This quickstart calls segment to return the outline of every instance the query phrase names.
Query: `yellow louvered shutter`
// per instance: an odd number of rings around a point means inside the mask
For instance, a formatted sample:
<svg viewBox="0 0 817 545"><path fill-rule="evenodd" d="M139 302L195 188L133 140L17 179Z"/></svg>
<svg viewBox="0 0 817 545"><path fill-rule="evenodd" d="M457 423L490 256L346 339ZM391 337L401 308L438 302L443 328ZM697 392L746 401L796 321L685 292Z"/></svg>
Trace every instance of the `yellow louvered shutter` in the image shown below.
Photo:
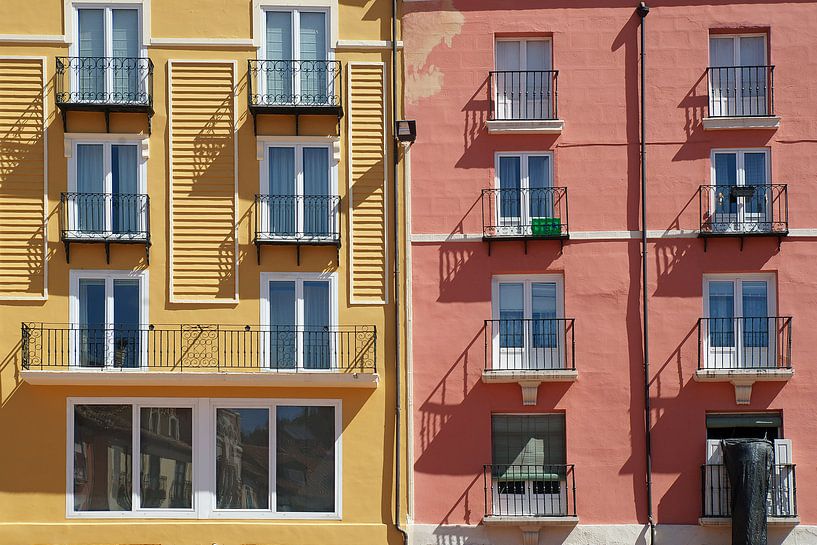
<svg viewBox="0 0 817 545"><path fill-rule="evenodd" d="M45 148L44 130L43 59L0 59L0 298L40 298L46 294L45 259L45 191L44 158Z"/></svg>
<svg viewBox="0 0 817 545"><path fill-rule="evenodd" d="M171 254L172 262L171 297L176 302L232 301L237 298L236 211L235 114L234 87L235 66L233 62L207 63L171 61L171 78L170 132L171 136Z"/></svg>
<svg viewBox="0 0 817 545"><path fill-rule="evenodd" d="M386 105L384 91L385 66L381 63L348 63L348 133L350 153L349 176L349 199L351 286L351 302L365 304L382 303L387 301L387 257L386 246L387 174L385 136Z"/></svg>

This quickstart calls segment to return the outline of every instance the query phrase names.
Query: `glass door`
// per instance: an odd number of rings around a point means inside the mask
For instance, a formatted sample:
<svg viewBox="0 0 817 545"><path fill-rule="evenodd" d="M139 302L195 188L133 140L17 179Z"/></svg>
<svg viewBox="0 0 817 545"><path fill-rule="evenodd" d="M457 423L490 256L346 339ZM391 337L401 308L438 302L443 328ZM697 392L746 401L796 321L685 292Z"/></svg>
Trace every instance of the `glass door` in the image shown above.
<svg viewBox="0 0 817 545"><path fill-rule="evenodd" d="M557 320L557 284L553 282L533 282L531 286L531 323L529 345L532 353L530 359L530 369L545 370L563 369L563 324Z"/></svg>
<svg viewBox="0 0 817 545"><path fill-rule="evenodd" d="M302 190L303 198L299 201L301 224L298 229L308 238L317 238L326 237L335 232L334 225L334 204L330 196L330 179L329 150L325 147L312 148L306 147L303 150L303 186Z"/></svg>
<svg viewBox="0 0 817 545"><path fill-rule="evenodd" d="M77 231L76 235L92 237L102 235L108 230L107 198L105 199L106 180L103 144L77 144L76 149L76 192L70 205L73 213L74 222L69 220L68 230Z"/></svg>
<svg viewBox="0 0 817 545"><path fill-rule="evenodd" d="M713 109L711 116L735 116L768 115L768 86L766 46L766 36L718 36L710 38L710 57L712 69L710 80L710 93Z"/></svg>
<svg viewBox="0 0 817 545"><path fill-rule="evenodd" d="M147 76L147 67L140 66L139 21L139 13L137 9L85 8L77 10L78 44L78 67L72 89L81 102L113 102L117 103L142 102L146 101L146 95L141 92Z"/></svg>
<svg viewBox="0 0 817 545"><path fill-rule="evenodd" d="M552 118L552 77L549 71L552 69L550 40L497 40L496 45L496 76L495 89L496 119L504 120L547 119Z"/></svg>
<svg viewBox="0 0 817 545"><path fill-rule="evenodd" d="M266 222L262 217L262 225L268 225L270 236L274 238L290 238L295 236L297 232L297 220L296 216L297 204L297 188L296 149L292 147L269 147L268 152L268 175L269 179L268 196L268 203L265 210L267 215Z"/></svg>
<svg viewBox="0 0 817 545"><path fill-rule="evenodd" d="M500 236L505 235L517 235L521 234L523 224L522 189L522 162L520 156L499 156L498 189L495 208L497 212L496 225L496 234Z"/></svg>
<svg viewBox="0 0 817 545"><path fill-rule="evenodd" d="M771 311L769 303L768 286L767 281L734 280L708 281L708 323L707 342L708 368L725 369L764 368L775 363L775 348L770 338L770 328L773 332L774 318L770 317Z"/></svg>
<svg viewBox="0 0 817 545"><path fill-rule="evenodd" d="M270 333L268 358L272 369L307 370L326 370L336 367L333 335L331 324L331 287L328 280L276 280L269 282Z"/></svg>
<svg viewBox="0 0 817 545"><path fill-rule="evenodd" d="M266 77L261 79L266 88L263 93L268 104L326 105L333 94L330 89L326 63L328 57L327 16L326 12L295 11L266 11L266 29L264 57L267 62L265 69Z"/></svg>
<svg viewBox="0 0 817 545"><path fill-rule="evenodd" d="M770 208L771 188L769 184L767 155L765 151L751 152L715 152L714 157L714 188L711 207L715 214L713 225L714 230L722 232L753 232L770 230L773 220L767 215Z"/></svg>

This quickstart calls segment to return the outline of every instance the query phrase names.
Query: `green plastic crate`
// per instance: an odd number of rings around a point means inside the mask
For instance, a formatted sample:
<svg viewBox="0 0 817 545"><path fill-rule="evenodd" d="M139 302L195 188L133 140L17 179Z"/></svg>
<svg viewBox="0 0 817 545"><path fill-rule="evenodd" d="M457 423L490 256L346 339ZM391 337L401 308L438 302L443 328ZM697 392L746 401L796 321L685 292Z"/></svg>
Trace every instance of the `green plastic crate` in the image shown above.
<svg viewBox="0 0 817 545"><path fill-rule="evenodd" d="M561 222L560 218L532 218L531 221L532 235L538 237L557 236L561 236Z"/></svg>

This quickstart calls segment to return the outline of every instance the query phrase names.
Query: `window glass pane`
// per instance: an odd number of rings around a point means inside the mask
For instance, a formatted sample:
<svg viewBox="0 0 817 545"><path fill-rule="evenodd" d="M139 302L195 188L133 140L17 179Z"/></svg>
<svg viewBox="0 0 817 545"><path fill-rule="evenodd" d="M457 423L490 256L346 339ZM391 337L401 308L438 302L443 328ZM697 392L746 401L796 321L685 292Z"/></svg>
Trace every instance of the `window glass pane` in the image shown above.
<svg viewBox="0 0 817 545"><path fill-rule="evenodd" d="M112 191L111 202L112 224L112 232L126 234L138 233L140 229L141 219L143 215L142 203L138 196L139 186L138 180L137 145L111 145Z"/></svg>
<svg viewBox="0 0 817 545"><path fill-rule="evenodd" d="M105 54L104 31L104 9L80 9L78 11L79 57L103 58ZM80 101L104 100L105 84L105 70L103 62L99 62L95 59L80 61L77 86L78 97Z"/></svg>
<svg viewBox="0 0 817 545"><path fill-rule="evenodd" d="M311 369L327 369L331 367L330 345L331 341L330 320L330 290L328 281L305 281L303 285L304 299L304 331L303 335L304 355L304 367Z"/></svg>
<svg viewBox="0 0 817 545"><path fill-rule="evenodd" d="M492 415L492 438L494 470L496 474L521 480L539 479L549 477L555 480L564 473L564 467L558 467L566 464L565 429L564 415Z"/></svg>
<svg viewBox="0 0 817 545"><path fill-rule="evenodd" d="M767 347L769 343L769 327L768 310L767 283L763 281L743 281L742 286L742 296L744 331L743 345L747 347Z"/></svg>
<svg viewBox="0 0 817 545"><path fill-rule="evenodd" d="M328 81L326 68L324 62L327 56L325 13L300 12L300 59L301 63L300 80L301 104L328 104ZM321 61L316 63L308 61Z"/></svg>
<svg viewBox="0 0 817 545"><path fill-rule="evenodd" d="M335 407L278 406L276 416L276 481L277 508L278 512L335 512Z"/></svg>
<svg viewBox="0 0 817 545"><path fill-rule="evenodd" d="M279 235L294 235L296 231L296 210L297 206L296 191L295 149L291 147L269 147L269 212L270 232Z"/></svg>
<svg viewBox="0 0 817 545"><path fill-rule="evenodd" d="M516 41L503 41L497 41L496 48L497 52L496 67L498 71L507 71L520 70L521 66L520 59L520 42Z"/></svg>
<svg viewBox="0 0 817 545"><path fill-rule="evenodd" d="M501 217L500 225L506 225L509 219L518 220L520 216L521 188L521 166L519 157L499 157L499 201L500 219Z"/></svg>
<svg viewBox="0 0 817 545"><path fill-rule="evenodd" d="M765 186L768 182L766 174L766 153L744 153L744 168L745 184L755 186ZM765 213L767 200L772 197L769 188L760 187L755 190L751 197L745 199L746 212L750 214L760 215ZM766 218L754 216L759 221L763 221Z"/></svg>
<svg viewBox="0 0 817 545"><path fill-rule="evenodd" d="M550 70L550 51L549 42L544 40L528 40L526 43L526 70L532 71Z"/></svg>
<svg viewBox="0 0 817 545"><path fill-rule="evenodd" d="M140 408L140 461L141 467L140 476L141 508L171 508L192 509L192 408Z"/></svg>
<svg viewBox="0 0 817 545"><path fill-rule="evenodd" d="M102 232L105 228L105 200L103 195L105 188L105 180L103 158L104 147L100 144L78 144L76 150L76 191L78 195L74 199L76 210L76 225L69 225L70 230L76 229L82 232Z"/></svg>
<svg viewBox="0 0 817 545"><path fill-rule="evenodd" d="M331 219L333 208L332 203L329 198L329 150L325 148L303 148L304 185L303 210L304 233L309 236L327 235L330 231Z"/></svg>
<svg viewBox="0 0 817 545"><path fill-rule="evenodd" d="M130 405L75 405L74 410L74 461L73 490L75 511L130 511L132 496L132 410Z"/></svg>
<svg viewBox="0 0 817 545"><path fill-rule="evenodd" d="M216 412L216 500L218 509L269 509L269 410L265 408L251 409L237 409L219 408Z"/></svg>
<svg viewBox="0 0 817 545"><path fill-rule="evenodd" d="M522 283L499 283L499 339L501 348L522 348L524 344L523 320L524 316L524 287Z"/></svg>
<svg viewBox="0 0 817 545"><path fill-rule="evenodd" d="M532 342L534 348L554 348L558 346L558 339L559 324L555 319L557 315L556 303L557 287L555 283L548 283L534 282L531 287L532 291L532 327L533 337Z"/></svg>
<svg viewBox="0 0 817 545"><path fill-rule="evenodd" d="M270 364L272 368L293 368L296 364L296 289L294 281L273 281L269 283L270 311Z"/></svg>
<svg viewBox="0 0 817 545"><path fill-rule="evenodd" d="M78 340L79 344L78 349L79 353L78 364L82 366L100 367L105 365L106 356L106 333L105 329L106 317L106 306L105 283L103 279L79 279L79 294L78 298L79 308Z"/></svg>
<svg viewBox="0 0 817 545"><path fill-rule="evenodd" d="M530 212L530 216L534 218L553 217L553 194L550 188L550 156L532 156L528 158L528 168Z"/></svg>
<svg viewBox="0 0 817 545"><path fill-rule="evenodd" d="M714 67L722 67L735 66L734 38L730 37L710 38L710 39L710 64Z"/></svg>
<svg viewBox="0 0 817 545"><path fill-rule="evenodd" d="M139 281L135 279L115 279L113 283L114 295L114 349L113 366L131 368L140 366L140 345L141 335L139 330L140 322L140 290Z"/></svg>
<svg viewBox="0 0 817 545"><path fill-rule="evenodd" d="M114 95L112 99L116 102L135 102L144 100L139 95L139 62L138 11L134 9L113 9L112 14L112 65L113 87Z"/></svg>
<svg viewBox="0 0 817 545"><path fill-rule="evenodd" d="M266 57L270 62L265 66L266 74L266 95L263 101L269 104L287 104L294 102L293 91L293 71L292 62L293 58L292 35L292 14L288 12L280 12L268 11L266 15Z"/></svg>
<svg viewBox="0 0 817 545"><path fill-rule="evenodd" d="M751 37L741 37L739 45L740 66L762 66L766 65L765 52L765 37L761 36L755 36Z"/></svg>
<svg viewBox="0 0 817 545"><path fill-rule="evenodd" d="M734 346L734 283L730 281L714 281L708 283L709 295L709 325L710 345L714 347L729 347Z"/></svg>
<svg viewBox="0 0 817 545"><path fill-rule="evenodd" d="M737 214L737 200L736 196L732 194L731 187L737 185L737 155L734 153L717 153L715 156L715 184L722 187L718 187L716 191L716 212L723 214Z"/></svg>

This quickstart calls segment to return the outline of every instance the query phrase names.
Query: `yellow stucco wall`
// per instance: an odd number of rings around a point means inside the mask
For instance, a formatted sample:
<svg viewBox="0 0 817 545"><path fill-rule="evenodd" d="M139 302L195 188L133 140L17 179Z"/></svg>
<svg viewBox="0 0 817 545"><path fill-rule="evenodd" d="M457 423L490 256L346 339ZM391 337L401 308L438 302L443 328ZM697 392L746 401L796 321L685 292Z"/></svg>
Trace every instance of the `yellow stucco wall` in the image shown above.
<svg viewBox="0 0 817 545"><path fill-rule="evenodd" d="M32 208L29 196L14 197L22 182L9 183L7 165L20 163L12 145L0 149L0 205L22 198L26 212L27 244L35 246L29 258L33 281L5 289L0 280L0 509L0 544L78 544L149 543L175 545L274 543L331 543L342 544L397 543L401 540L393 528L394 378L393 292L386 304L353 304L350 295L354 281L350 274L348 139L346 119L342 120L338 187L341 200L341 251L326 247L302 248L300 266L293 247L265 247L259 266L253 242L252 200L260 185L252 118L247 109L247 60L257 58L252 39L253 2L249 0L150 0L151 38L213 38L235 41L229 45L150 45L147 52L154 64L154 113L147 162L152 246L148 265L141 245L113 245L108 266L103 245L72 244L70 265L59 237L58 206L61 192L67 191L67 168L62 120L54 103L55 56L68 55L68 44L55 42L63 33L63 0L7 1L0 4L0 73L11 68L1 58L33 57L46 62L45 132L41 137L24 135L39 154L47 153L46 165L34 161L26 169L47 167L47 274L36 248L40 242L28 216L37 215L37 201ZM119 397L337 399L342 401L342 521L246 520L66 519L66 399L72 397ZM49 386L27 384L21 377L21 322L69 322L69 271L73 269L149 270L149 322L160 324L259 324L259 273L337 271L340 325L364 324L377 326L377 367L381 379L377 389L242 387L225 386L194 388L183 385L155 387ZM168 196L174 182L169 176L168 65L170 61L216 61L235 68L235 97L237 204L234 210L237 251L233 256L239 302L230 301L233 293L207 288L201 303L171 303ZM391 0L339 0L339 40L390 40ZM384 77L389 81L391 57L388 49L342 48L334 56L343 63L344 104L347 109L347 62L383 63ZM69 113L68 128L71 133L105 132L102 113ZM111 114L111 133L146 133L147 124L142 114ZM304 116L300 121L301 135L337 135L336 119ZM258 134L294 135L293 117L259 117ZM392 282L391 253L378 258L386 267L383 284ZM392 198L390 156L384 161L388 199ZM27 41L7 35L41 35L46 42ZM7 245L0 248L0 269L8 266ZM44 180L34 175L32 191L42 190ZM23 115L0 104L4 117ZM381 203L391 225L391 201ZM4 224L0 228L0 247L7 238ZM10 244L20 246L22 238L14 235ZM390 238L391 228L383 224L382 232ZM46 277L47 298L41 297ZM195 291L191 283L181 288Z"/></svg>

